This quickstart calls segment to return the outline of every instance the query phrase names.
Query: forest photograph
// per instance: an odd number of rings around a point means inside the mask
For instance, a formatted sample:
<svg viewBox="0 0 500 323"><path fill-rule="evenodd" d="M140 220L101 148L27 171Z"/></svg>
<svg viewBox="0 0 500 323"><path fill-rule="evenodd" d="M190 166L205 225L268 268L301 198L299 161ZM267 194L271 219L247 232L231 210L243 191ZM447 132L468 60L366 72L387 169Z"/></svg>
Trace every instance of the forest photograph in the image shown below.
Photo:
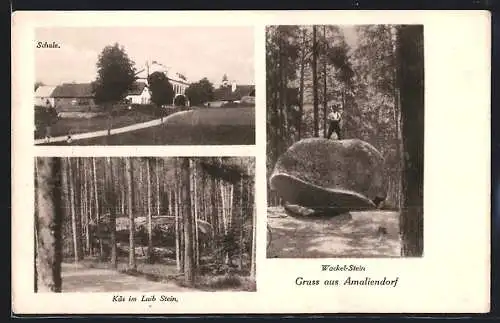
<svg viewBox="0 0 500 323"><path fill-rule="evenodd" d="M254 197L255 157L35 157L34 292L56 292L177 291L256 291L255 276L256 271L255 206Z"/></svg>
<svg viewBox="0 0 500 323"><path fill-rule="evenodd" d="M266 27L266 91L268 208L267 221L267 258L389 257L423 257L423 189L424 145L424 25L276 25Z"/></svg>

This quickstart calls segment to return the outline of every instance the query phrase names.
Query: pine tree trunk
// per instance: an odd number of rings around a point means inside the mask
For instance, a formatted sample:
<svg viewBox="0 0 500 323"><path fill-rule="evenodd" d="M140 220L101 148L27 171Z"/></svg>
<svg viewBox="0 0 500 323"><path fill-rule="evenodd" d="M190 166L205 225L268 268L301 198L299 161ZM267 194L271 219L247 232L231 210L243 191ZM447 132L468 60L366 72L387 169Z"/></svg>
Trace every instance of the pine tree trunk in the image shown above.
<svg viewBox="0 0 500 323"><path fill-rule="evenodd" d="M244 246L244 223L245 225L244 217L246 210L244 201L244 197L246 193L246 191L244 187L244 181L240 179L240 182L238 186L240 187L240 198L239 196L240 204L239 219L238 223L239 229L239 266L238 264L240 272L243 268Z"/></svg>
<svg viewBox="0 0 500 323"><path fill-rule="evenodd" d="M90 239L89 214L90 212L88 200L89 195L88 197L89 192L88 187L87 164L87 160L85 157L83 160L83 165L84 187L84 207L83 216L84 220L85 236L85 244L86 254L89 255L91 250L90 243Z"/></svg>
<svg viewBox="0 0 500 323"><path fill-rule="evenodd" d="M235 184L232 185L233 189L232 188L231 203L231 210L232 208L231 217L232 219L230 229L234 237L234 241L236 244L236 238L240 236L240 231L242 226L241 221L242 217L241 206L241 180ZM231 249L235 249L239 246L231 246ZM241 267L238 269L241 270ZM242 264L238 264L239 266Z"/></svg>
<svg viewBox="0 0 500 323"><path fill-rule="evenodd" d="M398 161L397 165L396 193L395 195L396 199L395 204L398 209L401 209L402 205L401 192L402 194L402 184L401 177L402 179L403 160L402 153L403 149L402 144L401 125L400 96L399 89L397 85L399 83L398 79L397 66L398 58L397 41L398 43L397 28L399 27L393 27L391 34L394 34L393 45L394 61L394 76L393 74L394 82L394 117L396 128L395 126L396 152L396 158Z"/></svg>
<svg viewBox="0 0 500 323"><path fill-rule="evenodd" d="M251 269L250 273L252 278L255 279L256 275L256 210L254 205L252 209L253 210L252 215L252 244L251 265Z"/></svg>
<svg viewBox="0 0 500 323"><path fill-rule="evenodd" d="M284 49L285 38L286 34L281 34L279 40L280 38L280 103L281 125L280 123L281 131L281 138L283 146L282 151L287 148L288 142L288 138L289 134L288 130L288 107L287 98L288 86L286 70L287 68L287 56Z"/></svg>
<svg viewBox="0 0 500 323"><path fill-rule="evenodd" d="M136 270L135 244L135 238L134 240L135 231L135 227L134 210L135 212L134 203L134 193L133 172L133 168L130 156L125 158L126 163L127 182L128 190L128 202L129 228L129 270Z"/></svg>
<svg viewBox="0 0 500 323"><path fill-rule="evenodd" d="M125 182L122 178L121 193L121 197L122 201L121 212L122 215L125 215L126 211L125 212L127 202L126 193L126 185L123 183ZM122 169L123 171L123 168Z"/></svg>
<svg viewBox="0 0 500 323"><path fill-rule="evenodd" d="M36 280L36 292L61 292L62 288L61 266L62 258L61 232L62 228L61 185L61 158L37 157L36 162L37 175L36 182L37 187L36 198L36 220L35 224L36 236L36 256L35 271L37 275Z"/></svg>
<svg viewBox="0 0 500 323"><path fill-rule="evenodd" d="M323 137L325 137L326 139L327 133L327 61L325 56L323 59L324 62L323 67L323 118L324 116L323 125ZM324 47L325 46L326 48L324 49L325 53L324 56L328 52L326 38L326 26L323 26Z"/></svg>
<svg viewBox="0 0 500 323"><path fill-rule="evenodd" d="M306 29L302 30L302 38L301 55L300 76L300 88L299 93L300 91L299 106L299 112L297 125L298 135L298 139L299 141L302 137L302 123L303 113L304 91L304 76L305 56L305 30Z"/></svg>
<svg viewBox="0 0 500 323"><path fill-rule="evenodd" d="M151 170L152 166L150 157L146 160L147 164L147 209L148 241L148 246L147 257L151 262L153 255L153 250L152 227L152 200L151 177Z"/></svg>
<svg viewBox="0 0 500 323"><path fill-rule="evenodd" d="M313 36L312 59L312 67L313 89L313 111L314 133L314 137L319 137L319 111L318 92L318 88L317 65L317 56L318 56L316 28L318 28L313 24Z"/></svg>
<svg viewBox="0 0 500 323"><path fill-rule="evenodd" d="M110 198L108 202L109 222L110 237L111 259L111 264L112 268L117 269L117 253L116 230L116 200L115 179L113 170L114 170L112 158L107 157L107 163L109 167L109 172L110 188L108 188L109 192Z"/></svg>
<svg viewBox="0 0 500 323"><path fill-rule="evenodd" d="M177 190L174 189L175 207L175 237L176 257L176 267L178 272L181 272L181 267L180 248L180 227L179 214L179 210L177 201L178 199Z"/></svg>
<svg viewBox="0 0 500 323"><path fill-rule="evenodd" d="M182 193L183 212L184 232L184 245L185 249L184 256L185 256L184 263L184 275L185 283L189 286L193 286L195 278L194 276L195 272L193 237L193 215L191 210L190 181L190 162L189 158L182 158L181 163L181 168L183 188Z"/></svg>
<svg viewBox="0 0 500 323"><path fill-rule="evenodd" d="M399 83L401 96L402 132L405 157L402 181L403 185L403 206L400 217L400 228L402 243L402 255L409 257L418 257L423 255L423 172L424 150L424 92L423 39L423 27L419 25L400 26L398 39Z"/></svg>
<svg viewBox="0 0 500 323"><path fill-rule="evenodd" d="M185 256L184 227L184 219L183 210L181 206L182 192L183 189L182 186L180 175L178 175L179 180L176 182L181 183L179 186L178 184L177 193L177 197L176 206L178 211L179 227L179 234L180 232L179 238L180 260L180 265L182 274L184 271Z"/></svg>
<svg viewBox="0 0 500 323"><path fill-rule="evenodd" d="M156 176L156 182L157 200L157 216L160 216L161 214L161 210L160 199L161 201L160 194L160 185L159 176L160 166L159 161L157 158L156 166L156 170L155 174Z"/></svg>
<svg viewBox="0 0 500 323"><path fill-rule="evenodd" d="M170 187L168 190L168 215L170 216L172 215L174 211L173 206L173 197L172 190Z"/></svg>
<svg viewBox="0 0 500 323"><path fill-rule="evenodd" d="M76 207L75 194L76 196L75 187L75 183L73 174L73 170L71 162L71 158L67 157L68 168L69 174L70 202L70 206L72 226L73 241L74 253L74 259L75 263L76 263L83 259L82 254L81 234L80 230L78 215L76 211Z"/></svg>
<svg viewBox="0 0 500 323"><path fill-rule="evenodd" d="M97 182L98 181L96 171L96 162L94 157L92 157L92 161L94 182L94 194L95 200L96 220L96 228L98 228L102 225L101 220L101 211L99 207L99 196ZM102 257L103 255L103 245L102 240L99 236L99 256Z"/></svg>
<svg viewBox="0 0 500 323"><path fill-rule="evenodd" d="M195 255L194 259L195 259L196 266L199 266L199 242L198 227L199 207L197 197L197 173L196 166L193 162L193 192L192 199L193 197L194 217L194 245Z"/></svg>
<svg viewBox="0 0 500 323"><path fill-rule="evenodd" d="M210 179L210 186L211 192L210 196L211 212L211 223L213 228L212 233L212 249L214 252L216 262L218 261L217 252L215 252L218 248L217 238L219 234L218 214L217 203L217 185L215 177L212 176Z"/></svg>
<svg viewBox="0 0 500 323"><path fill-rule="evenodd" d="M283 85L284 77L283 79L284 68L283 39L282 30L278 26L278 40L279 52L278 75L278 110L277 128L278 148L278 154L282 153L283 147L283 141L285 137L284 130L284 119L283 115L284 95L284 83Z"/></svg>

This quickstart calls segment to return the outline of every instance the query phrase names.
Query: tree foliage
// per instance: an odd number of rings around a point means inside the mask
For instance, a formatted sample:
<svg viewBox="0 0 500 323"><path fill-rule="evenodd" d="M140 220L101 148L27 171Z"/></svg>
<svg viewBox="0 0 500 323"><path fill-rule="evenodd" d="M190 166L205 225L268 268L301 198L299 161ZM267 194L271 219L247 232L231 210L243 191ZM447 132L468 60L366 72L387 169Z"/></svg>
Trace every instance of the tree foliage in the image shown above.
<svg viewBox="0 0 500 323"><path fill-rule="evenodd" d="M174 104L176 106L185 106L186 104L186 97L183 95L179 95L175 97Z"/></svg>
<svg viewBox="0 0 500 323"><path fill-rule="evenodd" d="M128 92L132 87L136 77L135 63L129 58L124 48L117 43L113 45L109 45L104 48L100 54L97 63L97 77L93 83L93 90L96 103L104 103L104 104L117 102L125 98Z"/></svg>
<svg viewBox="0 0 500 323"><path fill-rule="evenodd" d="M39 81L35 82L34 87L35 92L40 86L44 86L46 84L42 83L44 82Z"/></svg>
<svg viewBox="0 0 500 323"><path fill-rule="evenodd" d="M214 97L214 86L207 78L203 78L197 82L193 83L186 89L185 93L189 100L191 105L198 105L206 103L212 101Z"/></svg>
<svg viewBox="0 0 500 323"><path fill-rule="evenodd" d="M164 72L156 71L149 75L148 78L149 89L151 90L151 101L158 106L164 105L171 104L174 98L175 93L172 85L165 74Z"/></svg>

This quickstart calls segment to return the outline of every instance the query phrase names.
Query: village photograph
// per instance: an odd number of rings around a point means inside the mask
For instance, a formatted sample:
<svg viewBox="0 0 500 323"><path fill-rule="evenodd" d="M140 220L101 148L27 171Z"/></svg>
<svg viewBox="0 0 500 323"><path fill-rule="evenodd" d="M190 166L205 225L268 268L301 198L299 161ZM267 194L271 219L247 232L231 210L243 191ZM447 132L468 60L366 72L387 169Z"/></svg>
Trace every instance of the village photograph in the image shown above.
<svg viewBox="0 0 500 323"><path fill-rule="evenodd" d="M266 27L267 174L268 186L267 258L393 257L421 257L423 253L424 70L424 34L422 25L285 25Z"/></svg>
<svg viewBox="0 0 500 323"><path fill-rule="evenodd" d="M142 291L146 292L219 291L256 292L255 187L255 158L250 157L35 157L34 291L41 293Z"/></svg>
<svg viewBox="0 0 500 323"><path fill-rule="evenodd" d="M34 134L35 145L255 145L254 31L252 27L73 27L37 28L35 35Z"/></svg>

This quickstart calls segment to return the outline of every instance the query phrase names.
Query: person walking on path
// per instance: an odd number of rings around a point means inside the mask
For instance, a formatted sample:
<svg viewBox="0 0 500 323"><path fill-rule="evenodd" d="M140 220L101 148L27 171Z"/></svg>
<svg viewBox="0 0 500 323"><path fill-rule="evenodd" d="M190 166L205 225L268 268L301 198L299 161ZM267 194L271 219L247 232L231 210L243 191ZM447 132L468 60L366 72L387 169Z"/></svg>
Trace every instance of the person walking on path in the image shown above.
<svg viewBox="0 0 500 323"><path fill-rule="evenodd" d="M330 139L333 133L334 132L335 132L337 136L337 140L341 140L341 130L340 128L341 114L338 108L338 106L335 106L331 108L331 112L328 114L327 118L329 123L329 127L327 137L327 139Z"/></svg>
<svg viewBox="0 0 500 323"><path fill-rule="evenodd" d="M45 133L45 140L47 143L50 139L52 135L51 134L52 125L56 122L58 118L58 114L56 110L51 104L49 100L47 100L46 103L45 109L43 115L43 122Z"/></svg>

